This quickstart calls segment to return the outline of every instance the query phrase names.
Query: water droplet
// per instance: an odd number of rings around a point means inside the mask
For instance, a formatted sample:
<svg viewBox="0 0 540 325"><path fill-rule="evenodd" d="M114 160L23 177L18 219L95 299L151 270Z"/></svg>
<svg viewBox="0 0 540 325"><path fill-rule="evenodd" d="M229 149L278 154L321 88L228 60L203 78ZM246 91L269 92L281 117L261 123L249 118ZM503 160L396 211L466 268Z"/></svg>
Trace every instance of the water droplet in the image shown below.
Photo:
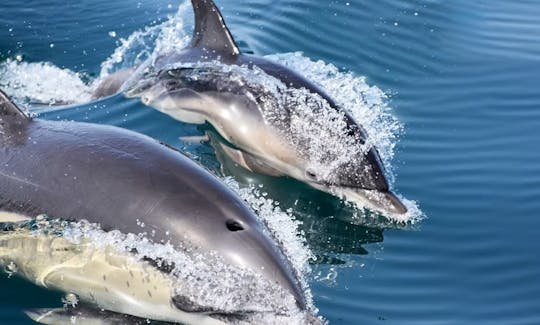
<svg viewBox="0 0 540 325"><path fill-rule="evenodd" d="M62 303L63 303L65 307L75 307L78 303L79 299L78 298L75 294L71 293L67 293L62 299Z"/></svg>
<svg viewBox="0 0 540 325"><path fill-rule="evenodd" d="M18 271L18 267L12 260L10 263L6 265L5 270L4 268L5 272L9 275L7 276L10 277Z"/></svg>

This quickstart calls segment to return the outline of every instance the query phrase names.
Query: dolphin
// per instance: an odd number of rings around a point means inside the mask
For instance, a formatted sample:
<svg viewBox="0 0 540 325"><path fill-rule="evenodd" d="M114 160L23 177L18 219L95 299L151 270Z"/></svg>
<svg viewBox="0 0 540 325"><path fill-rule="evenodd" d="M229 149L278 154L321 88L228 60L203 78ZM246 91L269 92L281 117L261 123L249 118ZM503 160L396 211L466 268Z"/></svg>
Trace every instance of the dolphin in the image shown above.
<svg viewBox="0 0 540 325"><path fill-rule="evenodd" d="M213 126L225 141L226 151L236 163L253 172L275 176L289 176L323 191L330 193L387 215L394 215L399 220L408 210L391 190L378 152L370 143L365 130L321 88L285 66L260 57L241 53L216 5L210 0L192 0L195 17L195 28L190 46L172 53L160 53L144 62L130 75L124 71L110 77L115 85L122 84L119 89L128 97L140 97L143 103L184 122L200 124L207 122ZM316 122L325 116L332 125ZM302 131L301 126L310 128L311 136ZM260 82L254 82L253 77L259 77ZM322 134L331 140L324 140ZM126 80L123 84L119 79Z"/></svg>
<svg viewBox="0 0 540 325"><path fill-rule="evenodd" d="M304 293L285 255L254 214L236 194L214 176L179 152L143 135L117 127L66 121L48 121L30 117L0 90L0 223L29 223L38 215L52 216L67 221L97 224L106 232L113 230L128 234L141 234L142 227L152 234L149 240L156 243L167 243L177 249L216 255L218 260L241 270L247 270L286 293L298 310L307 310ZM17 231L0 231L0 264L43 286L76 294L81 300L114 312L161 321L190 324L224 324L214 315L224 315L227 311L201 304L172 289L164 268L160 268L157 261L140 261L95 249L84 243L75 245L44 231L41 236L23 227Z"/></svg>

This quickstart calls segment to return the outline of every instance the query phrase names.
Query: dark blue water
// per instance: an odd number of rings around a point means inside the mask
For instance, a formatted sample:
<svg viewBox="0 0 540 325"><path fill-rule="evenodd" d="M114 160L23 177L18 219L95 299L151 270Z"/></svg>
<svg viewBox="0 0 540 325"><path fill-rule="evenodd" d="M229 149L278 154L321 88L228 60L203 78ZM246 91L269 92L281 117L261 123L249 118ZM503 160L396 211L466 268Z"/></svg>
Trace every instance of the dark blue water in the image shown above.
<svg viewBox="0 0 540 325"><path fill-rule="evenodd" d="M328 196L311 193L297 212L303 221L308 242L318 257L311 280L311 287L321 314L334 324L540 324L540 102L540 5L537 1L467 0L445 1L368 1L220 0L219 4L234 35L243 48L260 55L303 50L305 56L334 64L343 70L366 76L368 83L378 86L390 95L394 114L405 126L392 163L396 177L395 185L403 196L418 201L427 219L412 227L382 229L360 220L347 220L341 206ZM101 64L117 47L116 41L145 26L154 25L176 12L177 4L170 1L29 1L4 0L0 14L0 57L5 60L20 54L25 62L50 62L77 72L85 72L89 79L99 74ZM178 140L179 136L198 133L198 129L174 121L133 101L114 96L95 107L87 105L64 111L44 114L46 118L63 118L115 124L145 133L197 154L197 159L216 172L218 164L210 148L190 148ZM20 311L25 308L59 306L60 295L39 289L21 280L2 277L0 281L0 324L31 324ZM273 181L286 195L274 194L284 205L309 190L294 182L265 179L271 191ZM117 37L108 36L110 31L116 31Z"/></svg>

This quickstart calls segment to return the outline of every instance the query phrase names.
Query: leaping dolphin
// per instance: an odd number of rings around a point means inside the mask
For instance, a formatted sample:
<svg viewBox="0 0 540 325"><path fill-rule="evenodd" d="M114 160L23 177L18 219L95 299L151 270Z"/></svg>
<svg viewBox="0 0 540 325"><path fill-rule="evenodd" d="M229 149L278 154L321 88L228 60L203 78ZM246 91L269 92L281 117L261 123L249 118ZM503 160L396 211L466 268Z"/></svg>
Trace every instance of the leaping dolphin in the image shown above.
<svg viewBox="0 0 540 325"><path fill-rule="evenodd" d="M357 202L374 210L399 217L407 212L407 208L391 191L377 150L370 144L366 132L354 119L320 88L291 69L266 59L241 53L215 4L210 0L192 0L195 17L195 27L191 44L179 52L159 54L147 60L128 78L129 71L123 71L110 77L104 84L121 84L118 80L127 79L121 89L127 97L141 97L143 103L184 122L201 124L208 121L226 141L227 154L240 165L254 172L277 176L290 176L323 191ZM99 87L99 93L114 93L105 87Z"/></svg>
<svg viewBox="0 0 540 325"><path fill-rule="evenodd" d="M304 294L295 275L280 248L266 233L257 218L238 196L215 177L177 151L165 146L146 136L116 127L75 122L49 121L30 118L0 91L0 222L23 222L38 215L47 215L74 221L83 220L100 225L102 229L137 234L142 233L141 224L153 235L149 238L156 243L167 242L179 249L187 247L197 252L215 254L227 264L254 273L288 293L302 311L306 309ZM111 311L161 321L191 324L223 324L215 315L222 315L224 311L212 306L198 305L187 297L173 291L164 275L165 270L160 270L151 263L140 262L94 249L87 245L74 246L71 242L46 234L36 237L35 232L0 232L0 264L8 268L15 266L20 274L40 285L76 294L82 300Z"/></svg>

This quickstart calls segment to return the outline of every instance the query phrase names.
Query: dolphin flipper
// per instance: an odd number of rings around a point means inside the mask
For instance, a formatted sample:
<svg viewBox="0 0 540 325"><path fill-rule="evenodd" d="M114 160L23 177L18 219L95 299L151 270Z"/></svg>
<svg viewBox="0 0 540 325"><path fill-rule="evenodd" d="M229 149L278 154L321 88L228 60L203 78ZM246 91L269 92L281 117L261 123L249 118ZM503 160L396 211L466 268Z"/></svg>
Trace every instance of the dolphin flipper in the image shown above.
<svg viewBox="0 0 540 325"><path fill-rule="evenodd" d="M244 151L230 145L230 143L223 139L220 135L213 132L207 132L208 139L216 150L215 153L222 166L227 158L231 159L234 163L251 172L264 174L266 175L279 177L284 175L284 173L270 166L260 159Z"/></svg>
<svg viewBox="0 0 540 325"><path fill-rule="evenodd" d="M233 38L224 21L220 12L213 2L209 0L191 0L195 15L195 27L191 45L193 47L203 48L220 52L231 55L238 55L240 52Z"/></svg>
<svg viewBox="0 0 540 325"><path fill-rule="evenodd" d="M47 309L49 308L32 309L24 311L26 315L37 323L51 325L70 325L74 324L79 325L138 325L147 324L146 320L128 315L120 314L95 308L84 306L78 306L74 308L57 308Z"/></svg>

